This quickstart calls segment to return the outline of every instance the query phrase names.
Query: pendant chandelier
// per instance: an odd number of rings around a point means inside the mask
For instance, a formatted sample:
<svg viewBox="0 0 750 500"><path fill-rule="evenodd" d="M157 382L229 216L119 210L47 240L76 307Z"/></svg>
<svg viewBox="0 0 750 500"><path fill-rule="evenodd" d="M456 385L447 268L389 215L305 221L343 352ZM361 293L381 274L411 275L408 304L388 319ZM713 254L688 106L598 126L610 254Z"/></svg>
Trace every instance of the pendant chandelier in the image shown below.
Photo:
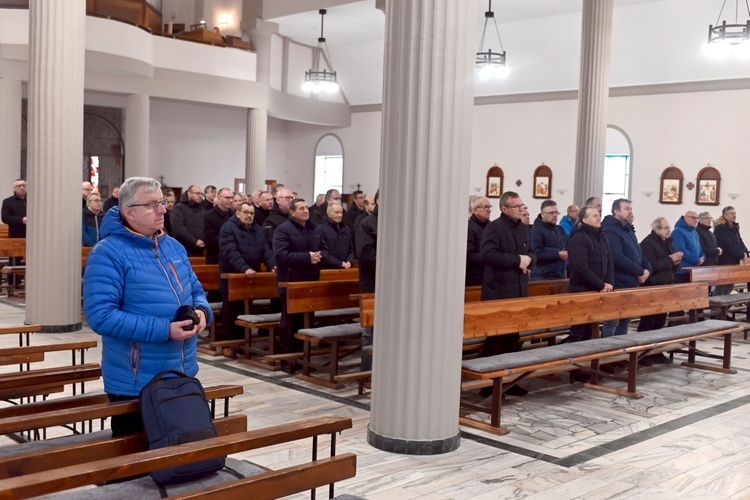
<svg viewBox="0 0 750 500"><path fill-rule="evenodd" d="M476 72L481 80L500 79L506 77L508 73L508 69L506 65L506 53L503 47L496 19L491 6L492 0L488 0L488 9L485 13L485 20L478 51L476 54ZM487 29L490 19L493 21L498 42L499 42L500 51L493 52L491 48L484 50L486 34Z"/></svg>
<svg viewBox="0 0 750 500"><path fill-rule="evenodd" d="M318 39L318 43L313 53L313 61L312 68L305 72L305 81L302 87L303 91L315 93L325 92L330 93L334 93L340 89L337 80L336 70L327 71L326 69L320 70L320 63L321 55L324 55L329 64L332 66L331 59L324 34L324 17L327 13L326 9L320 9L321 21L320 37Z"/></svg>
<svg viewBox="0 0 750 500"><path fill-rule="evenodd" d="M706 52L710 55L715 57L722 58L732 55L742 58L750 58L750 7L748 4L748 0L744 0L745 6L742 16L743 21L740 20L740 0L735 0L735 17L733 23L727 23L726 19L722 20L722 16L727 0L724 0L715 25L709 25L708 34L708 43L706 47Z"/></svg>

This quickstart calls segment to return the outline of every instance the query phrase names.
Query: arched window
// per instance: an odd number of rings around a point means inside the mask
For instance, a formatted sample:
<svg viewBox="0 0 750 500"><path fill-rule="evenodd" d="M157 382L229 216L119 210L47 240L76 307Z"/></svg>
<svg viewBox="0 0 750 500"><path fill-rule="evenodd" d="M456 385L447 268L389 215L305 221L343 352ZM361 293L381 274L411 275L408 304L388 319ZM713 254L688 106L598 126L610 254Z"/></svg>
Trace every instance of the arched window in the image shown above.
<svg viewBox="0 0 750 500"><path fill-rule="evenodd" d="M317 144L315 152L315 169L313 198L319 194L324 193L330 189L336 189L340 192L343 192L343 168L344 162L343 147L341 142L335 135L329 134L322 137Z"/></svg>
<svg viewBox="0 0 750 500"><path fill-rule="evenodd" d="M603 209L603 216L609 214L613 201L620 198L630 199L630 194L632 190L631 162L632 158L632 146L628 136L620 128L613 126L608 126L607 131L602 205Z"/></svg>

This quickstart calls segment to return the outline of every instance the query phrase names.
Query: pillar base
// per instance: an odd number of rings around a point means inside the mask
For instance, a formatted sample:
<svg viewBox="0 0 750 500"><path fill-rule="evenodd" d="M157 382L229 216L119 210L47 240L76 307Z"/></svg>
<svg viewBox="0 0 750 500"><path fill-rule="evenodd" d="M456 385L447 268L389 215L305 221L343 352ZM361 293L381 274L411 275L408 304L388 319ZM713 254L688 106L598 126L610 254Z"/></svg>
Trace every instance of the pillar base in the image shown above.
<svg viewBox="0 0 750 500"><path fill-rule="evenodd" d="M387 437L379 434L372 430L368 424L367 440L370 445L380 450L395 453L411 455L435 455L447 453L454 451L460 446L460 431L451 437L435 440L413 440Z"/></svg>
<svg viewBox="0 0 750 500"><path fill-rule="evenodd" d="M82 329L82 323L81 322L77 323L64 325L42 325L40 332L43 333L62 333L73 332L78 331Z"/></svg>

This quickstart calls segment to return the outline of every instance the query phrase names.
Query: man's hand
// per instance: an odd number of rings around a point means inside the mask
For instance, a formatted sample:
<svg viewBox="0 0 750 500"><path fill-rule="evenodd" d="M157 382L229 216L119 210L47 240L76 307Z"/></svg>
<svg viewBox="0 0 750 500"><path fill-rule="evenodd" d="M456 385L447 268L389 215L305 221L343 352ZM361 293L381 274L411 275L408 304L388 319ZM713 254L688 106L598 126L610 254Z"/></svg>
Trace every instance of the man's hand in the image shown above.
<svg viewBox="0 0 750 500"><path fill-rule="evenodd" d="M718 254L719 256L722 255L723 251L721 247L717 247L718 249Z"/></svg>
<svg viewBox="0 0 750 500"><path fill-rule="evenodd" d="M532 260L530 256L523 254L525 255L520 255L520 263L519 268L524 271L526 271L531 264Z"/></svg>
<svg viewBox="0 0 750 500"><path fill-rule="evenodd" d="M351 263L347 261L343 261L345 262L342 262L342 269L347 269L351 268Z"/></svg>
<svg viewBox="0 0 750 500"><path fill-rule="evenodd" d="M22 222L25 226L27 223L27 218L25 215L22 219Z"/></svg>
<svg viewBox="0 0 750 500"><path fill-rule="evenodd" d="M245 273L246 277L251 278L255 276L256 273L257 272L252 269L249 269L245 271Z"/></svg>
<svg viewBox="0 0 750 500"><path fill-rule="evenodd" d="M198 333L202 331L206 328L207 322L207 316L204 310L200 309L196 309L196 312L200 320L199 324L197 325L197 329L196 333Z"/></svg>
<svg viewBox="0 0 750 500"><path fill-rule="evenodd" d="M644 270L643 274L640 276L638 278L639 283L645 283L650 275L650 273L648 270Z"/></svg>
<svg viewBox="0 0 750 500"><path fill-rule="evenodd" d="M318 264L322 259L322 255L320 251L312 252L313 251L310 252L311 262L314 265Z"/></svg>
<svg viewBox="0 0 750 500"><path fill-rule="evenodd" d="M705 257L700 257L699 260L699 265L702 265L705 261Z"/></svg>
<svg viewBox="0 0 750 500"><path fill-rule="evenodd" d="M672 260L674 264L678 264L681 260L683 256L683 252L676 252L674 253L669 255L669 256Z"/></svg>
<svg viewBox="0 0 750 500"><path fill-rule="evenodd" d="M559 253L558 251L559 259L563 261L567 261L568 259L568 252L566 251L560 251Z"/></svg>
<svg viewBox="0 0 750 500"><path fill-rule="evenodd" d="M610 284L605 282L604 287L601 291L602 292L609 292L613 290L614 289L613 285Z"/></svg>
<svg viewBox="0 0 750 500"><path fill-rule="evenodd" d="M203 248L205 247L205 243L202 240L198 239L195 245L197 246L195 247Z"/></svg>
<svg viewBox="0 0 750 500"><path fill-rule="evenodd" d="M170 323L169 338L171 340L175 340L179 341L187 339L193 336L199 332L198 327L200 325L194 325L192 320L188 319L183 321L174 322ZM205 328L205 318L202 316L203 312L198 310L199 317L203 317L202 322ZM190 330L183 330L183 327L192 327Z"/></svg>

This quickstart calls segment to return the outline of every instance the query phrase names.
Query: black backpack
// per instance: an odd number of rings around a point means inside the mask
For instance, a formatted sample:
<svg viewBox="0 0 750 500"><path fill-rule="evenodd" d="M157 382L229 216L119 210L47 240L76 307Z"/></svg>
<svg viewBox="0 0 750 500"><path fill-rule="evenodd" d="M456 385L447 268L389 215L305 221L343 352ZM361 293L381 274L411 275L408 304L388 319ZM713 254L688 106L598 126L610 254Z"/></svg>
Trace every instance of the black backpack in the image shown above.
<svg viewBox="0 0 750 500"><path fill-rule="evenodd" d="M140 410L143 427L148 441L149 449L155 449L217 437L217 433L213 425L209 405L203 387L197 379L175 370L169 370L156 375L141 391L139 395ZM225 457L214 458L151 472L151 477L160 485L173 484L198 479L223 468L225 464Z"/></svg>

